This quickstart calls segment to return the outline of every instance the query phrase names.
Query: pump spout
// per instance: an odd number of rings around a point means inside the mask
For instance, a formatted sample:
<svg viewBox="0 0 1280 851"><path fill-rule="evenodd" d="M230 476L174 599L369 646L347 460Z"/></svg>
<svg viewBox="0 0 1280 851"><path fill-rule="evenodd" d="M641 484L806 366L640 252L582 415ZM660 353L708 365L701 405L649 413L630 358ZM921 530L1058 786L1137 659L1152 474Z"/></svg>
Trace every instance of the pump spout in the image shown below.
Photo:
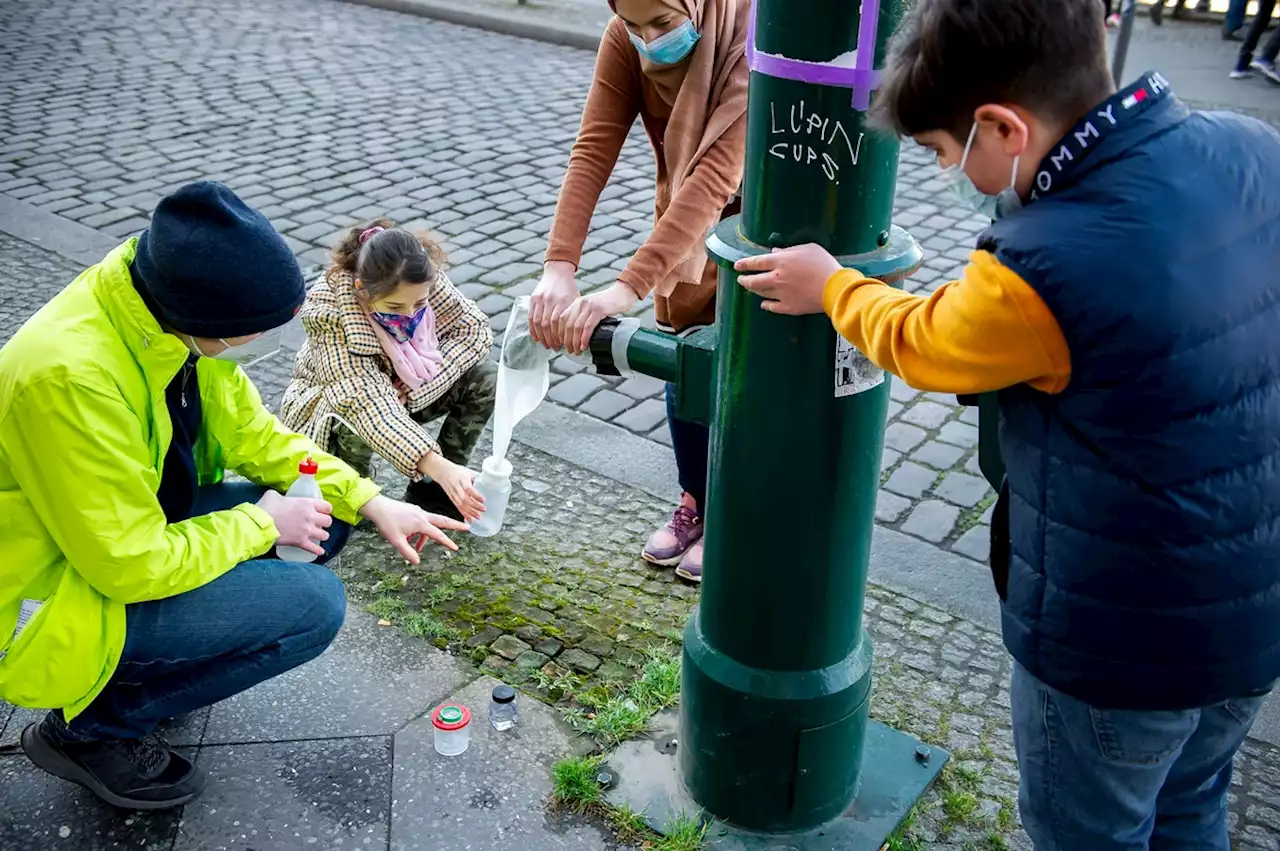
<svg viewBox="0 0 1280 851"><path fill-rule="evenodd" d="M638 319L630 318L605 318L596 328L591 338L590 350L593 367L598 375L615 376L638 373L675 385L677 414L682 420L709 425L713 408L713 383L715 375L716 342L717 336L714 327L700 328L686 335L678 336L643 327Z"/></svg>

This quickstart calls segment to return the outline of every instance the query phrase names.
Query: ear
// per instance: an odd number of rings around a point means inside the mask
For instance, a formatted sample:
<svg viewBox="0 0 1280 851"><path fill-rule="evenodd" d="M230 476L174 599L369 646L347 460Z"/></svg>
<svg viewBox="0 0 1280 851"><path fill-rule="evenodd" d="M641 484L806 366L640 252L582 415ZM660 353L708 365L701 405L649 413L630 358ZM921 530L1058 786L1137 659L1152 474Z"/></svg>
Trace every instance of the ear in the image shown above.
<svg viewBox="0 0 1280 851"><path fill-rule="evenodd" d="M1010 157L1018 156L1025 152L1029 144L1030 132L1027 116L1019 107L993 104L980 106L975 112L975 120L980 124L986 125L994 129L1002 150Z"/></svg>

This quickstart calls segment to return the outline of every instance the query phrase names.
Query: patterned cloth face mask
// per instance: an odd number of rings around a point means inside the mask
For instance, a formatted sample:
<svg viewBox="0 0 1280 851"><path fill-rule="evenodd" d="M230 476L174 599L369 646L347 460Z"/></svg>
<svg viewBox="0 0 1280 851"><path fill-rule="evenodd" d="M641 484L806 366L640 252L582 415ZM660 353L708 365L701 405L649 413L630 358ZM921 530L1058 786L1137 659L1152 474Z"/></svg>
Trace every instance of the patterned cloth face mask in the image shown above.
<svg viewBox="0 0 1280 851"><path fill-rule="evenodd" d="M424 306L413 314L409 315L393 313L375 312L370 314L374 321L391 335L399 343L409 343L413 338L426 313L427 307Z"/></svg>

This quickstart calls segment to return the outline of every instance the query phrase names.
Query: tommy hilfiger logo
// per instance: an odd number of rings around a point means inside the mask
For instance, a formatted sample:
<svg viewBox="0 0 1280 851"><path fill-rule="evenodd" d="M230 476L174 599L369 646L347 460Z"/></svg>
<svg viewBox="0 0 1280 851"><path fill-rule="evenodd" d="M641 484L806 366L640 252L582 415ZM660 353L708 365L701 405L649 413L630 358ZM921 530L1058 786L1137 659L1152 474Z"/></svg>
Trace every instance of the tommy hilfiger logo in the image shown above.
<svg viewBox="0 0 1280 851"><path fill-rule="evenodd" d="M1131 109L1147 99L1147 95L1146 88L1136 91L1132 94L1122 100L1122 105L1126 110Z"/></svg>
<svg viewBox="0 0 1280 851"><path fill-rule="evenodd" d="M1170 85L1167 79L1157 72L1153 72L1118 95L1110 99L1092 114L1087 116L1065 137L1057 150L1050 153L1042 163L1030 197L1035 199L1052 191L1060 176L1069 171L1075 162L1086 154L1095 146L1132 111L1145 104L1153 101L1168 90ZM1120 115L1116 114L1117 99L1123 111Z"/></svg>

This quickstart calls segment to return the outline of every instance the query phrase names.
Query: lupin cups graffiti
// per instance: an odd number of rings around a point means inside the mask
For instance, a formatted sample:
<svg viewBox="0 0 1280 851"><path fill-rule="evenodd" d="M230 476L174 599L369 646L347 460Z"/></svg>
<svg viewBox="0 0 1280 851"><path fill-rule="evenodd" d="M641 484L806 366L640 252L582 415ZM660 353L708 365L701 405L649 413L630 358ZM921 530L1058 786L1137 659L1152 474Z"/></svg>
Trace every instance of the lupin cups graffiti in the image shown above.
<svg viewBox="0 0 1280 851"><path fill-rule="evenodd" d="M856 167L865 133L859 133L856 143L850 138L841 121L823 117L814 112L806 113L803 99L797 106L793 104L780 126L777 104L770 103L771 135L788 137L770 144L769 154L779 159L820 167L828 179L838 184L842 159L846 150L849 158L847 165Z"/></svg>

